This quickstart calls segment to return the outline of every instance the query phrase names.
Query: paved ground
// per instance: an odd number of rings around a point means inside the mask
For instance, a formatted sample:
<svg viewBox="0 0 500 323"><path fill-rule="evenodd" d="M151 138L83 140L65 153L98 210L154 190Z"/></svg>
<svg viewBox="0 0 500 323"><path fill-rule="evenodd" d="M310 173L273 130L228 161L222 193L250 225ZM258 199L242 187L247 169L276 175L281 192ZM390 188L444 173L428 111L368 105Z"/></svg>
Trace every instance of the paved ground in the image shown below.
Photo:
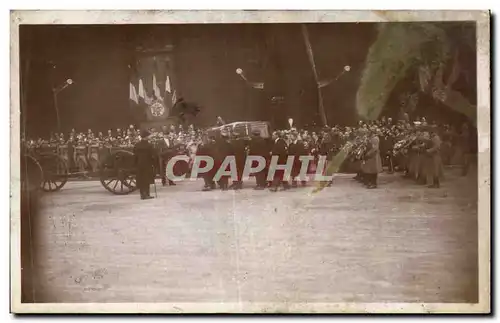
<svg viewBox="0 0 500 323"><path fill-rule="evenodd" d="M116 196L110 194L96 182L70 182L61 192L44 195L44 207L38 227L40 238L36 246L39 257L35 300L49 302L302 302L477 302L477 185L475 174L470 174L467 178L457 177L457 170L448 170L442 189L435 190L415 185L402 179L397 175L382 175L379 190L366 190L352 180L350 175L341 175L332 187L310 197L311 188L299 188L284 192L255 191L249 188L236 192L200 192L202 182L183 182L175 187L158 187L158 199L140 202L138 195Z"/></svg>

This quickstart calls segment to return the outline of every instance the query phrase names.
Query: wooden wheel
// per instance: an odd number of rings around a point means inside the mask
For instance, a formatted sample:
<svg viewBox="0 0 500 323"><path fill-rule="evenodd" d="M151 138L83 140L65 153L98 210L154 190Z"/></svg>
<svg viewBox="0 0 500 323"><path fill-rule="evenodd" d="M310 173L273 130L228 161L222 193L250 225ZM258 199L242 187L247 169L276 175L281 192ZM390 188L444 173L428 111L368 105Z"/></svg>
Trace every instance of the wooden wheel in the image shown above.
<svg viewBox="0 0 500 323"><path fill-rule="evenodd" d="M21 178L21 191L25 192L37 190L40 186L43 180L43 171L41 166L35 158L30 155L25 154L21 158L21 164L20 162L21 168L20 172Z"/></svg>
<svg viewBox="0 0 500 323"><path fill-rule="evenodd" d="M100 169L100 180L102 185L110 192L117 195L126 195L136 190L137 188L135 176L134 157L133 153L125 150L122 150L111 153L101 164Z"/></svg>
<svg viewBox="0 0 500 323"><path fill-rule="evenodd" d="M68 167L66 162L64 158L56 154L48 153L39 156L39 162L42 168L43 172L43 179L40 185L41 189L46 192L55 192L60 190L66 183L68 179Z"/></svg>

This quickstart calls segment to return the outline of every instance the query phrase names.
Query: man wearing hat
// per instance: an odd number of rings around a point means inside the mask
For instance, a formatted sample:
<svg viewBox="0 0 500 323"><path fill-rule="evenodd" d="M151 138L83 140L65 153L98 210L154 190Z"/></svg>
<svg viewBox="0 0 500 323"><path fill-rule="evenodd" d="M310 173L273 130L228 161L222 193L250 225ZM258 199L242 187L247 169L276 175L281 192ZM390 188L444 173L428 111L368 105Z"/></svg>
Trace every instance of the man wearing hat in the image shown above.
<svg viewBox="0 0 500 323"><path fill-rule="evenodd" d="M141 139L134 147L133 151L135 158L136 174L136 178L137 186L140 192L140 196L142 200L154 198L150 194L150 184L154 184L154 168L155 152L153 147L151 143L149 143L148 139L151 134L147 130L143 130L141 133Z"/></svg>
<svg viewBox="0 0 500 323"><path fill-rule="evenodd" d="M228 156L232 153L232 149L231 145L229 141L229 133L223 129L220 134L220 138L216 139L214 150L214 170L218 170L225 159ZM220 177L218 181L219 187L222 190L227 190L228 188L229 176L225 175Z"/></svg>
<svg viewBox="0 0 500 323"><path fill-rule="evenodd" d="M268 144L265 139L261 137L259 130L256 129L252 131L252 137L249 143L249 155L254 156L258 156L266 158L266 167L259 172L255 174L256 181L256 185L255 189L260 190L265 189L267 185L266 179L267 175L267 165L269 161L269 156L270 148Z"/></svg>
<svg viewBox="0 0 500 323"><path fill-rule="evenodd" d="M197 156L203 157L207 157L214 158L215 140L216 140L214 136L210 136L198 146ZM204 182L204 186L202 191L210 191L216 188L216 185L213 179L216 173L216 167L212 167L210 170L202 175ZM205 166L207 165L203 165L203 167Z"/></svg>
<svg viewBox="0 0 500 323"><path fill-rule="evenodd" d="M299 158L302 156L308 155L305 148L303 141L298 138L298 134L296 130L291 132L291 142L288 148L288 155L294 157L294 161L291 173L292 183L292 187L297 187L297 177L299 176L302 163ZM306 186L306 182L305 178L300 178L302 186Z"/></svg>
<svg viewBox="0 0 500 323"><path fill-rule="evenodd" d="M283 137L284 137L283 132L278 132L273 136L274 142L273 147L271 152L271 156L278 156L278 165L282 165L286 164L288 155L288 146L286 142ZM284 175L284 170L276 170L271 184L270 191L277 192L279 186L282 185L285 190L290 188L288 181L285 180Z"/></svg>
<svg viewBox="0 0 500 323"><path fill-rule="evenodd" d="M244 134L239 131L235 131L233 138L231 141L232 155L234 155L236 163L237 181L233 181L232 185L229 187L232 189L243 189L243 182L242 178L245 165L246 157L246 145L247 145L243 136Z"/></svg>

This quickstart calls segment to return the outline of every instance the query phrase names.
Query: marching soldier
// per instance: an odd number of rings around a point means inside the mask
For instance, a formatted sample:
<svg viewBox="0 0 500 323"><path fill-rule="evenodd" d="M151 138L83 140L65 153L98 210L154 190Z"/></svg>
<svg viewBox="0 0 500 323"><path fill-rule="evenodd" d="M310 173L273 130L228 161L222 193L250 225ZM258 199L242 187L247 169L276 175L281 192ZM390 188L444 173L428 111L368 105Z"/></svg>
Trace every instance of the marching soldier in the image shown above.
<svg viewBox="0 0 500 323"><path fill-rule="evenodd" d="M150 135L149 131L141 131L141 140L135 145L133 150L135 158L135 163L137 171L136 177L137 185L140 192L140 196L142 200L154 198L150 194L150 185L154 183L154 166L155 152L153 147L151 143L149 143L148 138Z"/></svg>

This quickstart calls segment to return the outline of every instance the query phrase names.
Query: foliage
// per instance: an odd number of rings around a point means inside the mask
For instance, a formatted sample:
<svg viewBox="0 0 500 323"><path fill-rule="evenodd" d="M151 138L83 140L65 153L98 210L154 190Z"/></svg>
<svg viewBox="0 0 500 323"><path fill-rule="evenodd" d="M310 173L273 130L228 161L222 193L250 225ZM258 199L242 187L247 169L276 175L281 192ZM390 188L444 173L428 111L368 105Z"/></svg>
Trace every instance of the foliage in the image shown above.
<svg viewBox="0 0 500 323"><path fill-rule="evenodd" d="M455 81L456 77L449 79L447 83L443 81L443 72L446 65L452 63L454 67L460 68L454 59L456 52L455 44L456 40L452 40L443 26L428 22L430 23L387 23L380 26L377 38L371 47L367 56L356 99L356 108L358 113L363 119L372 120L378 118L396 85L411 72L415 73L421 66L429 71L429 81L433 84L428 88L422 90L451 108L475 120L475 107L469 103L465 97L452 89L451 83ZM465 37L463 43L470 43L470 37Z"/></svg>

